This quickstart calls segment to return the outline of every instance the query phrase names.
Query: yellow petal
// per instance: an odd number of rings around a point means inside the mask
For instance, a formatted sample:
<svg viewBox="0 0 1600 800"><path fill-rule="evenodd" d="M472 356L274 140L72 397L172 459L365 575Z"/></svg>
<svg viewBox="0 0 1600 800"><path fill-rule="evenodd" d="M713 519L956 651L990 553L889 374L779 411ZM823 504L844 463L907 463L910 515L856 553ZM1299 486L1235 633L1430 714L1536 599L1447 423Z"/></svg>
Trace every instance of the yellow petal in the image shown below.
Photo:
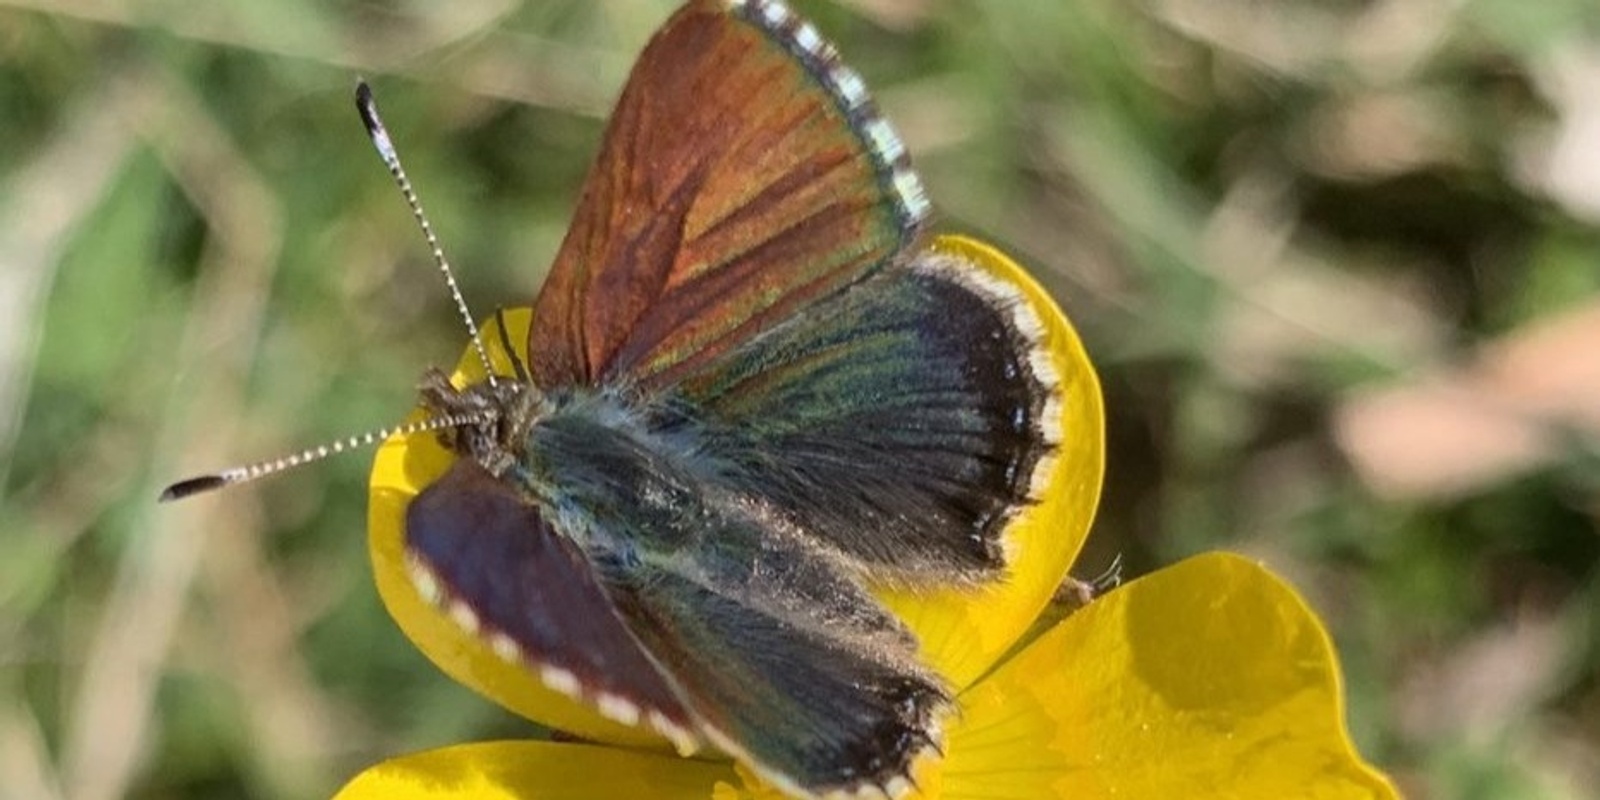
<svg viewBox="0 0 1600 800"><path fill-rule="evenodd" d="M1016 265L992 247L961 237L940 237L932 246L964 257L1019 288L1044 324L1042 336L1049 359L1065 387L1060 419L1063 438L1039 501L1017 517L1007 533L1013 568L1006 583L978 590L915 595L884 590L878 593L922 638L924 658L959 688L987 670L1020 636L1053 594L1082 543L1094 513L1103 469L1103 415L1097 379L1077 336L1048 295ZM392 438L379 449L370 482L369 549L381 598L403 631L432 661L453 678L521 715L590 740L634 745L661 742L654 734L608 721L586 705L549 690L522 668L500 660L484 642L467 634L420 597L404 570L403 522L406 505L424 487L442 475L454 457L438 445L432 434ZM523 358L531 310L515 308L506 312L507 338ZM500 375L513 373L493 320L481 336ZM459 386L483 379L483 368L469 346L452 377Z"/></svg>
<svg viewBox="0 0 1600 800"><path fill-rule="evenodd" d="M706 762L600 746L524 741L471 743L408 755L380 763L357 776L335 796L335 800L611 800L622 798L650 798L654 800L708 800L731 791L740 781L728 764Z"/></svg>
<svg viewBox="0 0 1600 800"><path fill-rule="evenodd" d="M961 696L962 716L951 732L941 779L945 798L1074 798L1276 799L1294 797L1393 800L1398 794L1383 776L1362 762L1344 731L1342 693L1335 655L1321 623L1292 590L1256 564L1235 556L1214 554L1192 559L1115 590L1061 623Z"/></svg>

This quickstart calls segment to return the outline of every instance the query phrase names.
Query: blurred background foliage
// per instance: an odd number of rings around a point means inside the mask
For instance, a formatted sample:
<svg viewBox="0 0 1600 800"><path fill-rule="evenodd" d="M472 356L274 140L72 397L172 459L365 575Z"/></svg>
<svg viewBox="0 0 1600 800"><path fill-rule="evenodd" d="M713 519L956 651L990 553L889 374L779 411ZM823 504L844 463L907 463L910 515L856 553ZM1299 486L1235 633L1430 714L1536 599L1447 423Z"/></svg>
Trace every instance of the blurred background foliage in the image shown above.
<svg viewBox="0 0 1600 800"><path fill-rule="evenodd" d="M1348 678L1351 726L1364 752L1416 798L1580 798L1600 785L1600 578L1600 7L1591 0L1049 0L796 0L864 74L908 141L949 229L984 234L1032 265L1081 327L1104 375L1111 438L1108 487L1083 573L1124 552L1134 576L1201 550L1224 548L1257 556L1298 585L1330 623ZM407 644L381 610L370 582L363 538L367 455L340 457L277 479L168 507L152 503L165 481L398 421L425 365L454 363L464 336L408 215L362 133L349 100L356 75L367 75L478 314L529 300L562 233L609 106L637 50L674 4L666 0L176 3L153 0L0 0L0 735L0 795L32 798L316 798L382 756L468 739L526 735L530 728L448 681Z"/></svg>

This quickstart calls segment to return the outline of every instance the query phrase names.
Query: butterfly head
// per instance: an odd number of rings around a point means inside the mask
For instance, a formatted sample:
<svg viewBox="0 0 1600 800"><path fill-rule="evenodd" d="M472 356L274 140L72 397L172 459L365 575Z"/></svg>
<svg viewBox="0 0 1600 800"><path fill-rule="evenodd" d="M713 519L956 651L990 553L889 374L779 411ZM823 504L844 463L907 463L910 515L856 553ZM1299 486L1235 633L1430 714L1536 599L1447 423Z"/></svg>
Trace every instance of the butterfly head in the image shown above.
<svg viewBox="0 0 1600 800"><path fill-rule="evenodd" d="M431 417L450 417L472 419L471 423L439 429L436 433L442 445L460 456L471 458L495 476L500 476L515 463L516 457L531 428L552 412L554 404L550 396L540 391L530 382L519 380L482 381L458 389L444 372L430 368L420 381L419 392L422 406Z"/></svg>

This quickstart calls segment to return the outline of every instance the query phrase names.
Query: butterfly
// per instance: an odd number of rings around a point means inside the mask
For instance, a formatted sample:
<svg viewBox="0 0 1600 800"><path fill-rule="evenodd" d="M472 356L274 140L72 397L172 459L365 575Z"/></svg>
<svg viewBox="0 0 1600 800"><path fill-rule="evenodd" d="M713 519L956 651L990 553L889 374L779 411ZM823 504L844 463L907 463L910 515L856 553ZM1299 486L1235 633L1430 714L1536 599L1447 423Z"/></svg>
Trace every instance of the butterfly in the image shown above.
<svg viewBox="0 0 1600 800"><path fill-rule="evenodd" d="M1008 579L1008 530L1039 499L1060 443L1064 390L1046 350L1040 310L1015 282L984 268L958 249L931 246L929 202L901 141L854 72L814 27L778 0L690 0L659 29L640 55L615 107L568 231L533 306L525 357L504 374L458 386L437 369L423 376L420 405L454 460L404 511L404 560L419 594L549 688L588 703L607 718L654 729L686 753L710 745L735 757L793 797L905 795L918 760L940 753L943 724L955 709L951 686L919 659L917 638L871 591L884 585L913 592L992 586Z"/></svg>

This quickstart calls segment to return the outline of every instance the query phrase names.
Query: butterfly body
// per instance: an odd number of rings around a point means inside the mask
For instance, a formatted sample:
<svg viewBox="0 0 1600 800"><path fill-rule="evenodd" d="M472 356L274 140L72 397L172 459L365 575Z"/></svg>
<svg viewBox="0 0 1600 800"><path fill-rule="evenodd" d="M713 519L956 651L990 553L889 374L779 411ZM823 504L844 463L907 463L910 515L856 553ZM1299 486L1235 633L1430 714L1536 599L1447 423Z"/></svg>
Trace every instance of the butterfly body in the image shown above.
<svg viewBox="0 0 1600 800"><path fill-rule="evenodd" d="M917 638L873 594L874 587L977 589L1007 579L1009 525L1051 475L1063 391L1040 342L1044 326L1021 290L956 254L925 246L927 206L901 145L854 75L813 28L776 0L695 0L678 12L647 46L620 100L571 228L534 308L524 371L459 388L435 371L423 381L423 406L431 416L473 415L485 421L439 433L458 460L405 509L405 556L419 593L549 687L591 704L611 720L654 728L686 753L708 743L741 759L786 792L806 797L907 793L916 760L937 752L951 689L919 659Z"/></svg>

